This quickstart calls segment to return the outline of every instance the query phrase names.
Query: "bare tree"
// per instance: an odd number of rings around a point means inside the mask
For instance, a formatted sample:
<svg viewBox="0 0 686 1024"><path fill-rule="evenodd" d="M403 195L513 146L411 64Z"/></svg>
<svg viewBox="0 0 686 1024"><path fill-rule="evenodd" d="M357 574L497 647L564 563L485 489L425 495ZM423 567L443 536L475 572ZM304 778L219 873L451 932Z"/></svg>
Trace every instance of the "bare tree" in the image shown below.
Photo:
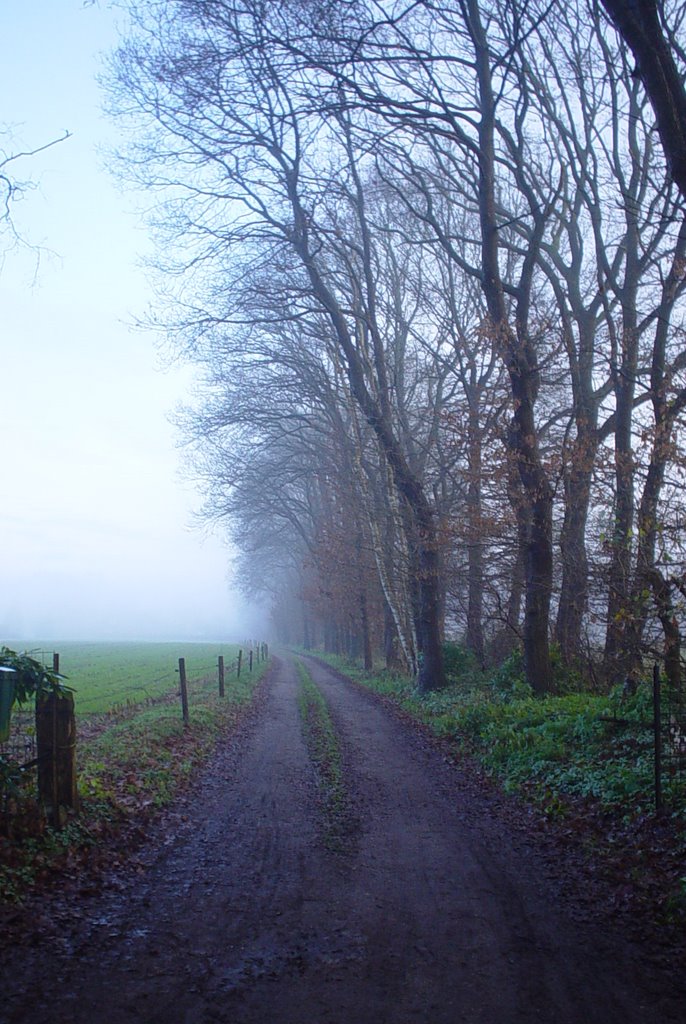
<svg viewBox="0 0 686 1024"><path fill-rule="evenodd" d="M0 238L6 249L19 245L31 245L17 230L12 214L14 205L34 186L30 179L18 177L15 171L18 164L35 157L39 154L68 139L72 134L66 130L61 136L42 145L26 149L17 148L12 145L12 132L10 127L0 126L0 139L5 139L5 145L0 148Z"/></svg>
<svg viewBox="0 0 686 1024"><path fill-rule="evenodd" d="M686 198L686 91L684 87L684 73L686 66L683 50L677 37L683 27L684 5L674 6L669 12L667 5L657 0L600 0L622 39L629 48L636 62L636 71L642 82L656 115L657 127L672 177L684 198ZM671 13L675 17L671 26L667 19Z"/></svg>

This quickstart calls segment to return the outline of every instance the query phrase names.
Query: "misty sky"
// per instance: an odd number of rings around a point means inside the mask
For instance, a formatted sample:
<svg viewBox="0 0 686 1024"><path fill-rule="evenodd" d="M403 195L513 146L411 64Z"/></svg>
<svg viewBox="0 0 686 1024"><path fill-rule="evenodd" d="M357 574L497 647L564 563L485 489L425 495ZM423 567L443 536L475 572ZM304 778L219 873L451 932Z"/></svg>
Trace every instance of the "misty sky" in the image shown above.
<svg viewBox="0 0 686 1024"><path fill-rule="evenodd" d="M1 481L0 485L0 641L40 639L239 638L260 628L228 586L229 554L219 537L206 536L189 524L202 499L180 475L176 433L167 418L179 402L187 400L193 376L187 366L161 372L153 338L126 326L145 309L150 295L139 259L149 245L137 207L141 199L121 192L107 171L103 149L113 140L113 127L100 112L101 96L96 80L101 53L111 49L117 38L114 16L101 5L83 7L82 0L1 0L0 5L0 124L12 128L0 141L5 152L39 147L69 131L73 137L42 153L12 165L14 176L36 184L13 209L14 224L42 253L14 247L6 252L0 273L2 384L0 392Z"/></svg>

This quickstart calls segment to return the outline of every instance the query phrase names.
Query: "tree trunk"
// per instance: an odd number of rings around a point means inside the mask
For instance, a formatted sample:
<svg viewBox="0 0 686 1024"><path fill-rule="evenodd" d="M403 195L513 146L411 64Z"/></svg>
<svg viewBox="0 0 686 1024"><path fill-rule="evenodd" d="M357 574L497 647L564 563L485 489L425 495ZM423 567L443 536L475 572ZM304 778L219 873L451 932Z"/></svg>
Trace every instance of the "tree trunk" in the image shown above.
<svg viewBox="0 0 686 1024"><path fill-rule="evenodd" d="M524 662L526 678L534 693L543 695L552 689L552 673L549 648L549 618L552 587L552 495L549 488L542 489L541 495L532 505L529 539L526 555L526 581L524 647Z"/></svg>
<svg viewBox="0 0 686 1024"><path fill-rule="evenodd" d="M303 613L303 646L305 650L311 650L312 644L310 629L310 620L304 600L302 605Z"/></svg>
<svg viewBox="0 0 686 1024"><path fill-rule="evenodd" d="M439 553L433 517L428 507L418 529L418 548L417 552L419 571L417 636L420 662L417 683L418 688L421 694L446 686L443 658L443 640L440 629L440 611L441 599Z"/></svg>
<svg viewBox="0 0 686 1024"><path fill-rule="evenodd" d="M469 481L467 501L468 529L468 598L467 621L467 645L473 651L482 667L485 659L483 621L483 602L484 594L481 490L482 474L482 449L478 413L472 401L470 405L469 442Z"/></svg>
<svg viewBox="0 0 686 1024"><path fill-rule="evenodd" d="M470 543L468 553L468 598L467 621L467 644L478 660L480 665L484 667L485 655L485 648L483 624L483 600L484 596L483 577L483 557L482 544L478 541Z"/></svg>
<svg viewBox="0 0 686 1024"><path fill-rule="evenodd" d="M629 649L630 623L635 613L631 599L632 553L632 530L634 510L634 464L631 433L634 395L633 372L625 365L616 375L616 388L615 476L616 484L614 519L612 526L611 557L608 587L608 604L605 655L606 671L615 684L624 680L636 655Z"/></svg>
<svg viewBox="0 0 686 1024"><path fill-rule="evenodd" d="M360 612L364 666L365 670L371 672L373 669L373 656L367 597L366 591L363 587L360 593Z"/></svg>
<svg viewBox="0 0 686 1024"><path fill-rule="evenodd" d="M476 0L468 0L469 26L475 50L480 106L479 139L479 208L481 232L482 286L491 319L495 342L503 353L509 374L513 404L513 417L509 434L509 446L518 469L530 518L526 558L525 587L524 656L527 681L536 693L546 693L551 689L552 679L549 645L549 616L552 587L552 491L541 460L537 439L534 413L539 381L537 360L528 331L528 317L533 255L538 243L533 239L523 267L517 294L516 331L510 325L499 263L499 219L497 214L495 145L496 101L493 90L490 51Z"/></svg>
<svg viewBox="0 0 686 1024"><path fill-rule="evenodd" d="M632 565L634 545L635 473L632 432L639 357L638 298L642 267L642 240L638 218L641 190L645 171L640 159L640 147L636 136L641 112L637 94L640 87L636 84L629 94L627 125L629 156L626 167L616 169L622 193L622 208L625 221L623 277L615 273L612 282L612 289L619 299L621 311L621 331L617 339L612 339L611 368L615 401L615 421L614 450L616 487L608 599L608 619L605 649L606 672L611 680L617 683L623 682L631 668L641 656L635 641L635 608L632 592Z"/></svg>
<svg viewBox="0 0 686 1024"><path fill-rule="evenodd" d="M516 520L516 550L511 571L509 593L506 614L506 621L508 640L504 647L502 654L506 656L511 653L521 637L521 616L525 576L526 554L529 532L529 513L523 498L521 482L518 470L514 465L512 459L508 459L507 478L507 494Z"/></svg>
<svg viewBox="0 0 686 1024"><path fill-rule="evenodd" d="M571 464L564 473L565 510L560 537L562 577L556 625L556 636L564 663L573 664L579 661L582 649L581 640L583 621L588 599L588 561L586 545L586 533L592 476L593 457L588 449L590 444L594 450L598 447L580 431L571 458Z"/></svg>
<svg viewBox="0 0 686 1024"><path fill-rule="evenodd" d="M387 601L384 599L384 646L385 664L388 671L397 672L410 668L405 664L400 652L400 644L395 617L391 608Z"/></svg>
<svg viewBox="0 0 686 1024"><path fill-rule="evenodd" d="M552 533L552 490L541 462L536 435L534 416L536 371L526 368L531 356L521 344L511 350L510 375L515 409L509 435L510 447L518 469L528 524L525 554L525 609L523 639L525 673L527 681L535 694L545 694L552 689L552 670L550 658L549 629L553 566Z"/></svg>

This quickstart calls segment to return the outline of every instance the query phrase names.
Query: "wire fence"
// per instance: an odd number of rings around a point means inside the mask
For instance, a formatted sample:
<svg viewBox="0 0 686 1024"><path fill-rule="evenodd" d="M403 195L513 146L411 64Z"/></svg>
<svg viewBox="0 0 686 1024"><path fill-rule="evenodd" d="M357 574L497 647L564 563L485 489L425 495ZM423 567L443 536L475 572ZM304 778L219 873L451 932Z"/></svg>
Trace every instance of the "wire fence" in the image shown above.
<svg viewBox="0 0 686 1024"><path fill-rule="evenodd" d="M34 710L14 709L12 717L10 734L6 742L0 744L0 831L10 837L18 833L25 835L37 834L43 829L39 823L41 816L38 805L38 752ZM26 819L28 807L34 808L35 822L19 824L19 819Z"/></svg>
<svg viewBox="0 0 686 1024"><path fill-rule="evenodd" d="M4 832L11 835L17 818L26 814L26 807L38 802L38 773L39 753L38 749L35 707L16 705L12 708L9 734L5 742L0 743L0 823ZM59 671L59 655L52 651L38 650L30 655L44 666Z"/></svg>
<svg viewBox="0 0 686 1024"><path fill-rule="evenodd" d="M138 705L145 705L166 697L179 686L178 660L174 652L174 644L137 645L133 655L120 656L116 648L130 645L115 645L115 654L109 654L108 645L102 645L105 656L100 654L100 645L93 645L96 653L85 658L82 651L90 645L76 645L76 658L72 661L70 648L62 659L60 653L46 648L33 648L28 652L34 660L56 671L63 670L66 684L74 688L79 719L88 716L122 712ZM251 669L252 662L260 660L265 645L256 641L246 641L242 647L226 648L223 653L226 679ZM207 645L199 644L199 653L191 644L185 658L190 682L218 680L218 653L211 654L202 649ZM155 655L154 661L139 651L149 646L154 650L159 647L170 648L167 654ZM166 664L159 665L161 658L166 658Z"/></svg>
<svg viewBox="0 0 686 1024"><path fill-rule="evenodd" d="M188 699L188 681L195 689L216 687L223 697L226 679L240 678L241 673L252 672L254 664L268 659L267 644L259 643L238 651L235 657L218 656L214 666L206 659L189 659L190 670L186 679L186 659L179 659L178 666L138 684L129 680L109 691L101 687L91 698L78 698L78 679L68 679L69 684L75 687L78 712L78 732L81 739L89 739L110 727L114 723L134 716L153 706L162 704L177 705L185 723L189 722ZM19 818L26 815L26 809L33 804L39 812L40 794L39 764L46 759L37 739L36 707L16 706L12 710L10 732L6 742L0 744L0 830L11 836ZM59 652L38 649L31 651L31 657L57 672L61 669ZM24 834L32 829L23 827ZM53 750L50 755L54 759L56 755Z"/></svg>

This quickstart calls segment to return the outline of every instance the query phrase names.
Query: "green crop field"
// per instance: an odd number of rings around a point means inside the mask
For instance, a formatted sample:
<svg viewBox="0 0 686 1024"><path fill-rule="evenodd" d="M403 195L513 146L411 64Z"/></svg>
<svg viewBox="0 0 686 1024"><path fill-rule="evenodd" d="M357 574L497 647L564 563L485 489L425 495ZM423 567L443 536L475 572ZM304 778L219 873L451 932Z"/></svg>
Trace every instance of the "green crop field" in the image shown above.
<svg viewBox="0 0 686 1024"><path fill-rule="evenodd" d="M203 771L221 739L229 736L249 707L269 664L265 657L257 661L258 647L253 647L252 671L249 644L197 643L0 642L12 650L28 653L50 667L55 653L59 654L60 670L75 693L76 731L76 769L80 809L67 811L66 826L56 833L49 828L32 842L0 842L0 900L20 900L46 872L72 871L71 851L76 850L87 860L88 851L99 850L104 836L116 835L119 827L134 818L142 824L154 810L169 803L181 787ZM13 830L20 829L25 807L37 809L37 802L45 802L35 770L23 771L36 764L37 747L34 709L31 703L13 710L9 742L0 746L0 770L13 785ZM185 658L189 715L184 721L179 696L178 658ZM224 695L218 693L218 656L224 657L225 679ZM241 677L236 672L238 653L243 650ZM42 820L34 813L29 822ZM4 798L0 777L0 801Z"/></svg>
<svg viewBox="0 0 686 1024"><path fill-rule="evenodd" d="M217 678L218 655L224 655L227 682L238 655L239 646L230 644L181 642L177 643L145 643L61 642L6 643L12 649L25 650L52 666L52 652L59 652L61 672L75 692L75 708L78 716L106 712L118 707L139 703L164 694L178 687L178 658L185 657L188 682L205 677ZM247 648L244 655L247 662Z"/></svg>

